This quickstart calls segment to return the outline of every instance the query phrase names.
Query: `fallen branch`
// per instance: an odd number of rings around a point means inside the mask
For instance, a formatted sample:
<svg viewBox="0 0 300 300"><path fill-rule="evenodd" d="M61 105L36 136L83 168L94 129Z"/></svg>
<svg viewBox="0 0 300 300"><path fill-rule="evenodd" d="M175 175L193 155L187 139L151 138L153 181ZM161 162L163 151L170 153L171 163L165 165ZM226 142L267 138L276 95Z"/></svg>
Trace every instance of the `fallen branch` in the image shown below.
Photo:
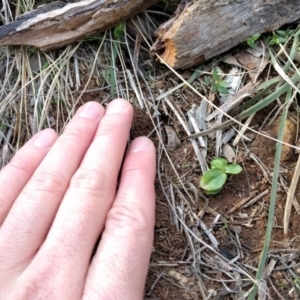
<svg viewBox="0 0 300 300"><path fill-rule="evenodd" d="M87 0L68 4L59 1L48 4L29 13L22 15L13 22L0 27L0 45L30 45L39 48L44 51L54 49L71 43L98 32L107 30L123 21L127 18L141 11L158 2L158 0Z"/></svg>
<svg viewBox="0 0 300 300"><path fill-rule="evenodd" d="M200 63L218 55L245 41L254 34L261 33L274 30L287 23L290 23L300 19L300 0L237 0L233 1L223 0L182 0L182 4L173 18L161 26L157 31L158 38L152 48L152 53L160 54L163 60L175 69L184 69Z"/></svg>

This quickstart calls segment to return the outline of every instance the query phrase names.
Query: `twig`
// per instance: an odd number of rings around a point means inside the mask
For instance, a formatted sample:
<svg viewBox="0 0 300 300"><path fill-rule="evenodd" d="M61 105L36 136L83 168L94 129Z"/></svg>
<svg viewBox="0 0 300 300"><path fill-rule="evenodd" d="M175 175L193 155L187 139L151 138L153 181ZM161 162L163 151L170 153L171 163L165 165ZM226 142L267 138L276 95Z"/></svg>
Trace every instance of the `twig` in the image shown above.
<svg viewBox="0 0 300 300"><path fill-rule="evenodd" d="M239 208L249 201L257 192L257 191L253 192L248 197L243 199L234 205L228 212L228 214L230 214L234 212Z"/></svg>
<svg viewBox="0 0 300 300"><path fill-rule="evenodd" d="M300 173L300 156L299 154L297 163L296 165L294 174L290 187L287 198L286 205L285 204L284 219L283 221L284 225L284 234L287 234L288 232L289 223L290 219L291 209L295 193L299 179Z"/></svg>
<svg viewBox="0 0 300 300"><path fill-rule="evenodd" d="M216 249L218 249L219 242L217 240L211 232L204 223L200 220L199 219L199 224L202 228L204 231L204 232L208 237Z"/></svg>
<svg viewBox="0 0 300 300"><path fill-rule="evenodd" d="M253 114L249 116L246 121L244 125L240 130L237 136L231 145L236 146L240 140L244 135L244 133L249 127L249 125L253 118L255 114Z"/></svg>
<svg viewBox="0 0 300 300"><path fill-rule="evenodd" d="M150 288L148 294L147 292L147 296L150 296L153 290L157 284L160 279L165 275L165 272L164 271L162 272L158 275L156 279Z"/></svg>
<svg viewBox="0 0 300 300"><path fill-rule="evenodd" d="M272 288L277 295L281 300L285 300L284 296L283 298L282 296L278 291L275 286L273 282L269 276L268 281L270 284Z"/></svg>
<svg viewBox="0 0 300 300"><path fill-rule="evenodd" d="M167 103L178 119L182 126L185 130L188 136L189 135L191 134L188 127L186 123L182 118L172 103L168 98L169 97L165 97L164 99L166 103ZM199 161L200 167L201 165L203 169L202 170L203 174L206 170L205 167L206 163L195 140L191 140L191 142L197 157Z"/></svg>
<svg viewBox="0 0 300 300"><path fill-rule="evenodd" d="M136 96L138 101L141 108L142 110L144 107L144 106L143 102L141 98L141 94L139 93L133 77L131 71L128 69L126 69L126 72L131 86Z"/></svg>
<svg viewBox="0 0 300 300"><path fill-rule="evenodd" d="M266 190L257 196L247 203L244 207L246 208L252 205L270 192L269 191L268 189Z"/></svg>
<svg viewBox="0 0 300 300"><path fill-rule="evenodd" d="M202 298L203 299L207 299L206 293L207 295L207 290L201 276L195 272L194 275L196 276L197 280L197 285L200 291Z"/></svg>

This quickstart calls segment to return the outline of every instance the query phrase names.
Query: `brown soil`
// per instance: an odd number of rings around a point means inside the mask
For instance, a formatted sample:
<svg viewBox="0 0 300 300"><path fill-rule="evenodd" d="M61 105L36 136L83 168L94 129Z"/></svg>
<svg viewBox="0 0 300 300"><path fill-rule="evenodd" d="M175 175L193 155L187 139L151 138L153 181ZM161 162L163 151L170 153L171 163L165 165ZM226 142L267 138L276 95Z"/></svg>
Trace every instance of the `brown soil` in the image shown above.
<svg viewBox="0 0 300 300"><path fill-rule="evenodd" d="M203 294L210 295L209 299L245 299L243 296L253 285L247 276L235 270L237 265L254 279L263 247L268 217L273 163L276 146L274 141L245 132L252 140L239 145L237 161L244 169L240 175L230 176L222 192L215 196L207 196L199 187L201 171L192 146L176 117L170 111L169 115L164 112L169 108L161 101L158 106L160 110L159 122L162 128L167 125L174 129L182 144L174 150L168 150L174 169L164 153L159 163L156 185L156 211L155 238L144 298L148 300L171 300L206 299ZM285 159L282 161L273 229L267 264L277 261L271 273L263 276L271 299L298 299L300 288L300 237L298 233L300 226L300 215L292 210L289 235L283 235L283 218L286 199L286 188L290 184L298 157L290 148L284 148ZM97 72L90 79L92 57L86 60L79 60L82 87L88 82L87 90L80 99L81 91L73 91L72 97L80 100L75 109L85 102L93 100L110 102L111 91L106 79ZM146 63L149 59L148 52L140 51L139 58L142 62L140 70L151 76L148 82L154 97L174 87L177 76L166 75L167 68L157 64L153 61ZM151 137L158 150L159 142L152 123L146 111L136 108L130 139L143 135ZM168 95L169 99L184 119L186 111L194 104L198 106L201 100L186 86ZM210 87L205 85L205 75L201 74L193 84L196 89L217 105L217 97ZM272 108L269 107L254 116L251 126L259 130ZM257 196L268 191L256 201L248 206L234 209L237 204L251 195ZM53 120L53 128L57 119L61 129L65 120L56 115L57 110L53 101L49 114ZM278 123L270 127L261 129L262 133L276 137L278 130ZM204 71L211 73L212 68L222 62L218 59L203 65ZM214 157L214 139L209 140L207 163ZM100 57L101 64L111 66L110 55ZM217 242L219 247L213 251L213 246L208 234L208 229ZM190 79L194 73L193 69L182 72L184 79ZM86 58L88 51L79 49L76 55L80 58ZM263 81L268 76L279 75L268 70L267 74L260 76L259 81ZM297 137L294 133L284 141L294 144ZM24 141L31 135L25 129L19 141ZM28 100L27 111L31 117L33 107ZM4 119L6 123L10 124L9 114L15 112L12 108ZM267 179L258 163L262 164L268 174ZM289 122L287 131L295 130L295 126ZM141 88L146 90L143 96L149 94L142 81ZM22 96L25 90L12 91ZM295 197L300 201L300 187ZM229 72L229 67L223 66L225 74ZM130 100L135 99L135 94L131 91ZM200 225L200 221L207 226L206 231ZM10 90L12 86L8 85L2 89ZM180 1L165 1L175 4ZM124 66L119 65L117 69L122 70ZM13 146L17 140L9 141ZM236 263L228 264L233 258ZM118 76L124 79L119 70ZM38 78L36 85L41 85ZM30 89L25 94L31 95ZM132 68L127 61L129 70ZM3 163L9 160L7 156ZM174 168L179 175L175 175ZM257 162L252 158L257 157ZM183 220L183 225L178 219Z"/></svg>
<svg viewBox="0 0 300 300"><path fill-rule="evenodd" d="M202 220L208 228L213 225L213 234L219 243L219 251L226 259L231 259L237 256L240 246L244 257L238 260L242 263L257 268L261 251L263 246L268 214L268 209L270 196L269 192L255 203L246 208L239 208L232 213L228 213L234 206L253 192L257 195L268 189L272 189L270 183L265 179L259 166L249 156L246 151L241 151L237 162L243 166L243 172L231 178L219 195L208 197L208 207L202 215L205 204L201 199L198 203L189 203L190 207L195 216L202 216ZM157 200L156 215L155 238L145 293L145 299L202 299L199 287L199 279L196 275L190 262L191 254L187 238L181 226L175 225L172 212L158 181L155 195ZM295 252L289 261L279 250L284 249L300 249L300 239L298 235L300 219L300 215L294 214L291 219L290 232L286 237L283 233L282 224L286 194L279 189L277 200L274 228L272 236L270 253L282 256L282 263L294 264L299 262L299 255ZM197 188L201 171L197 166L193 150L189 142L182 141L181 146L175 151L169 152L180 175L186 180L192 182ZM152 132L153 126L147 114L136 108L132 134L132 138L141 135L147 135ZM278 262L270 278L281 295L289 295L291 285L284 272L280 271L281 266ZM233 299L220 282L208 280L204 275L202 279L206 289L214 291L212 299ZM269 158L274 156L275 147L270 147L270 151L265 156L261 156L262 162L270 166ZM258 140L255 145L259 148L265 148L266 140ZM211 244L204 232L199 230L198 232L205 242ZM223 277L221 273L211 273L209 276L218 279ZM216 224L212 224L216 214L221 214L220 221ZM252 285L248 283L244 285L244 290L248 290ZM294 299L294 292L289 296L284 299ZM194 223L186 221L189 227L193 228ZM270 294L277 299L274 291L270 289ZM204 192L198 188L197 192L200 196ZM176 206L180 204L180 199L175 199ZM236 284L228 284L227 286L234 288ZM297 276L300 276L300 267L298 270ZM255 276L255 272L251 271L252 276ZM289 163L296 159L292 157ZM153 138L154 142L158 144L157 140ZM187 173L186 168L192 171Z"/></svg>

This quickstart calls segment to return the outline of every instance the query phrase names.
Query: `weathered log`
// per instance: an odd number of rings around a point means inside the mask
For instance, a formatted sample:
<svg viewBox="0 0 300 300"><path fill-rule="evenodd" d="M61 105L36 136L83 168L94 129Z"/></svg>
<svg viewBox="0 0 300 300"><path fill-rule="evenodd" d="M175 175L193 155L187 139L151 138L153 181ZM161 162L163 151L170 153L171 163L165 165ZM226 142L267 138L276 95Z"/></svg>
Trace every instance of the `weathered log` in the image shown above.
<svg viewBox="0 0 300 300"><path fill-rule="evenodd" d="M127 18L141 11L158 2L158 0L87 0L78 2L66 4L62 2L53 3L45 7L23 15L14 22L0 27L0 45L31 45L45 51L61 47L100 31L104 31L114 26L123 21Z"/></svg>
<svg viewBox="0 0 300 300"><path fill-rule="evenodd" d="M157 39L152 48L152 53L158 53L171 66L176 69L184 69L200 63L218 55L245 41L254 34L266 32L274 30L287 23L291 23L300 19L300 0L294 0L218 0L182 0L181 5L175 16L157 30Z"/></svg>

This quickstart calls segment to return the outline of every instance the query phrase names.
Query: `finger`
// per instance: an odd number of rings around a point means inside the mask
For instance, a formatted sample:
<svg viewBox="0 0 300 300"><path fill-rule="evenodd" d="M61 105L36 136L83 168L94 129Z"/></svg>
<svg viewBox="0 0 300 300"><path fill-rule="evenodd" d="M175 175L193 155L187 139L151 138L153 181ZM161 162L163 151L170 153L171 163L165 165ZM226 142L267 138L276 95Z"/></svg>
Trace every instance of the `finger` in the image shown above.
<svg viewBox="0 0 300 300"><path fill-rule="evenodd" d="M49 299L76 299L81 296L87 271L94 245L102 230L107 213L115 197L117 180L130 130L133 114L132 107L126 100L117 99L108 105L105 115L101 121L93 142L87 152L79 168L72 178L69 188L60 207L50 231L45 242L28 270L28 274L33 274L30 281L34 283L38 282L42 290L49 290Z"/></svg>
<svg viewBox="0 0 300 300"><path fill-rule="evenodd" d="M91 102L84 105L77 113L53 146L17 199L1 228L0 241L0 265L3 260L7 269L16 265L20 268L24 267L36 252L44 240L67 188L73 175L79 166L86 151L93 139L100 120L104 113L104 108L99 104L95 102Z"/></svg>
<svg viewBox="0 0 300 300"><path fill-rule="evenodd" d="M15 200L41 162L44 158L55 141L57 137L56 133L50 129L46 129L33 136L16 154L10 162L0 171L0 227L3 222L7 214Z"/></svg>
<svg viewBox="0 0 300 300"><path fill-rule="evenodd" d="M149 262L153 240L154 223L155 201L154 183L155 173L155 150L151 141L146 138L138 138L132 144L127 155L124 163L120 185L116 199L111 209L108 213L104 231L96 254L92 261L88 274L85 287L83 299L116 299L129 300L142 299L143 293Z"/></svg>

